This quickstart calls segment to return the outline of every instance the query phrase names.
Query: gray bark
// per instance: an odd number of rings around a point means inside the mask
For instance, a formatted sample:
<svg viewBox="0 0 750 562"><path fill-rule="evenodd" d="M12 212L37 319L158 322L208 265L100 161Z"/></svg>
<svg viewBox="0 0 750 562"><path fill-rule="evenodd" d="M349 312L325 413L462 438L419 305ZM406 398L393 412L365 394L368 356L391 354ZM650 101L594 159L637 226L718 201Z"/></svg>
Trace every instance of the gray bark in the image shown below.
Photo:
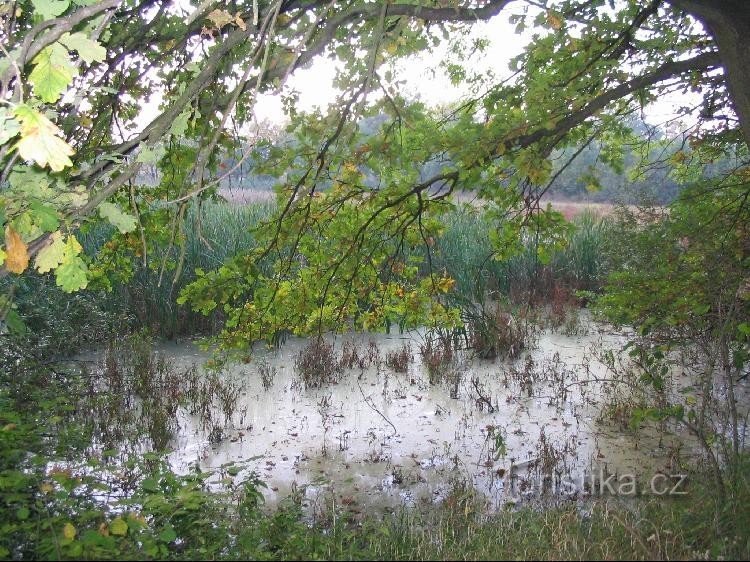
<svg viewBox="0 0 750 562"><path fill-rule="evenodd" d="M728 87L733 103L735 112L739 119L744 140L750 147L750 0L669 0L673 6L683 10L701 22L716 43L725 73Z"/></svg>

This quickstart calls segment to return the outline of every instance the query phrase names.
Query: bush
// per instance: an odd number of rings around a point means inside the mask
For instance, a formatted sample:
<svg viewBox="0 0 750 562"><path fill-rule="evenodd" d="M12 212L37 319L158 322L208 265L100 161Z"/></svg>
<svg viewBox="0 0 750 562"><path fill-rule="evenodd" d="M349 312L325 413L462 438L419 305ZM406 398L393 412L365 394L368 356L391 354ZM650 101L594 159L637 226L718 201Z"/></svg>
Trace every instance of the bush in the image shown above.
<svg viewBox="0 0 750 562"><path fill-rule="evenodd" d="M335 353L333 344L329 344L320 337L311 340L304 348L300 350L295 359L294 366L303 383L305 388L319 388L324 385L339 382L344 368Z"/></svg>

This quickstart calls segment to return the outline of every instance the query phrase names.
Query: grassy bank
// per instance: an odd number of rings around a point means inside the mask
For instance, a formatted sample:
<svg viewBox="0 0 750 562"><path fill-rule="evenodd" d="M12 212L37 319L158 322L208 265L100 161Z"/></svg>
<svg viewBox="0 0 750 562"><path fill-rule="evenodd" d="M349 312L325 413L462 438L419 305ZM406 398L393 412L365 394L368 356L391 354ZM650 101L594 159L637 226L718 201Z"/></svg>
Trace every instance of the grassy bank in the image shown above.
<svg viewBox="0 0 750 562"><path fill-rule="evenodd" d="M441 560L504 559L548 560L567 559L704 559L729 558L746 559L750 553L750 544L746 530L750 511L747 506L749 497L748 474L747 469L733 487L731 498L720 503L710 489L698 485L691 488L689 497L680 499L640 499L623 502L614 499L540 510L526 508L485 516L478 512L470 492L449 497L444 505L426 512L407 511L382 519L368 518L355 530L343 522L329 529L313 528L287 537L280 557L303 558L314 553L323 558L344 559L437 559Z"/></svg>

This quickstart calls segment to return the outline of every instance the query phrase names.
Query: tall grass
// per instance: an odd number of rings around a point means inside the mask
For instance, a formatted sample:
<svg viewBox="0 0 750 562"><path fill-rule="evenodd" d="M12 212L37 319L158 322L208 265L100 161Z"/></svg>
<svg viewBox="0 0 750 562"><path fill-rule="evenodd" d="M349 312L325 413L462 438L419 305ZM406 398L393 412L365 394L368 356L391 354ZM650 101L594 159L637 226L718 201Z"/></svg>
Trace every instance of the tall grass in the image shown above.
<svg viewBox="0 0 750 562"><path fill-rule="evenodd" d="M541 299L550 295L556 283L561 283L573 290L597 290L605 278L604 244L608 231L608 219L599 217L592 213L582 213L573 219L574 230L567 240L564 248L553 253L550 263L544 264L539 260L534 239L526 239L522 252L502 261L497 261L490 240L491 225L484 213L474 208L464 207L455 210L444 217L445 230L436 243L436 250L431 257L433 268L439 271L446 270L456 281L457 294L464 299L480 302L490 292L509 297L532 294Z"/></svg>
<svg viewBox="0 0 750 562"><path fill-rule="evenodd" d="M262 220L269 217L273 209L273 203L265 202L240 207L216 201L202 204L199 211L196 207L191 207L186 216L184 261L179 279L173 284L173 272L139 268L132 282L126 287L121 287L120 292L126 295L140 324L148 326L156 333L169 338L181 335L214 332L222 319L218 314L208 317L192 312L188 307L176 305L176 299L183 287L195 279L195 269L211 270L219 267L228 259L255 246L255 241L251 230ZM176 247L171 250L172 259L178 261L181 248Z"/></svg>
<svg viewBox="0 0 750 562"><path fill-rule="evenodd" d="M320 524L305 530L297 524L277 526L274 530L278 558L405 560L555 560L630 559L641 560L686 559L747 559L750 554L750 538L748 534L750 487L748 466L745 462L734 481L730 498L725 502L718 500L711 487L697 473L688 490L688 496L659 497L613 498L568 502L540 509L529 507L507 510L488 516L481 501L471 489L458 483L442 504L425 510L405 510L382 519L370 515L353 525L344 514L321 514Z"/></svg>
<svg viewBox="0 0 750 562"><path fill-rule="evenodd" d="M175 303L180 290L195 278L195 269L211 270L220 267L226 260L256 245L252 229L273 213L274 203L260 201L248 205L208 202L188 208L185 219L184 261L179 279L173 284L174 269L160 270L161 260L167 258L174 263L179 261L182 247L177 245L150 258L152 268L137 264L133 278L126 284L116 285L111 293L86 292L72 296L61 292L48 276L26 276L15 290L16 299L33 332L58 334L49 339L54 352L73 351L75 346L91 345L91 337L101 337L113 331L137 327L149 327L154 334L168 338L186 335L216 333L223 320L220 311L207 318ZM457 208L444 216L445 229L431 249L432 266L435 271L445 271L456 280L455 301L459 304L483 302L487 295L544 299L544 294L550 295L556 283L562 283L571 290L580 289L595 290L605 275L603 248L607 232L607 221L592 214L583 214L574 219L575 229L565 248L554 254L550 263L544 266L538 259L535 245L529 240L520 254L503 261L497 261L490 241L491 223L483 212L475 208ZM111 236L111 227L104 225L79 234L88 255L94 255Z"/></svg>
<svg viewBox="0 0 750 562"><path fill-rule="evenodd" d="M551 267L575 289L592 291L598 290L605 279L607 274L605 255L605 244L609 235L611 224L611 219L601 217L594 213L586 211L576 216L572 221L575 228L564 249L553 256Z"/></svg>
<svg viewBox="0 0 750 562"><path fill-rule="evenodd" d="M128 310L138 326L150 328L153 333L167 338L213 332L218 328L222 320L219 312L209 317L193 312L187 307L177 305L176 299L183 287L195 279L195 269L211 270L220 267L226 260L243 251L253 248L256 243L252 231L262 220L270 216L274 208L274 202L261 201L250 205L239 206L220 202L205 202L200 206L190 206L185 217L184 259L181 274L174 284L174 269L166 269L163 273L160 265L162 260L169 259L175 263L179 261L182 247L176 244L166 255L151 256L154 267L144 267L138 263L133 278L127 284L114 287L117 302ZM100 227L81 236L84 248L89 255L93 255L109 238L111 231L108 227Z"/></svg>

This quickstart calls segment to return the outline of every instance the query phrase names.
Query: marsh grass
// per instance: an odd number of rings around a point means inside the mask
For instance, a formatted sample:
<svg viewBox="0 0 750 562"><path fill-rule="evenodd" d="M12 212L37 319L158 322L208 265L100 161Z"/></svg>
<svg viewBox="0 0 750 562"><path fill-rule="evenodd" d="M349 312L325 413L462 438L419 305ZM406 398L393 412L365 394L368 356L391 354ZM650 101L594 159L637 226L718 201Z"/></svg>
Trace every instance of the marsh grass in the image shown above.
<svg viewBox="0 0 750 562"><path fill-rule="evenodd" d="M555 287L566 287L571 293L580 290L594 291L600 287L606 276L605 242L608 235L610 220L587 211L573 218L573 229L562 249L553 252L548 264L540 262L533 239L527 239L521 253L501 261L496 261L490 240L490 232L493 227L481 210L469 207L460 207L442 217L446 229L437 239L432 258L433 269L437 271L445 270L455 279L457 292L463 299L481 303L491 293L509 297L515 303L529 302L536 304L548 302L553 295Z"/></svg>
<svg viewBox="0 0 750 562"><path fill-rule="evenodd" d="M436 385L441 383L449 377L456 367L457 351L453 341L445 337L434 336L428 338L424 343L420 345L419 352L423 364L427 372L430 385Z"/></svg>
<svg viewBox="0 0 750 562"><path fill-rule="evenodd" d="M311 339L309 343L299 351L294 360L294 367L303 384L305 389L318 388L328 384L335 384L339 381L343 373L343 366L335 351L333 344L327 342L321 337Z"/></svg>
<svg viewBox="0 0 750 562"><path fill-rule="evenodd" d="M168 268L162 273L162 260L170 260L174 266L178 261L182 248L178 246L163 251L161 255L151 257L151 267L144 267L141 262L136 263L132 280L124 285L115 285L113 292L115 301L126 308L139 327L148 327L153 333L162 337L173 338L182 335L209 334L218 331L223 319L219 312L208 317L192 312L189 307L177 305L176 300L182 288L195 279L195 269L211 270L219 267L231 257L255 247L256 241L252 231L262 220L269 218L276 205L271 201L260 201L249 205L240 206L221 202L205 202L199 207L191 206L186 214L185 222L184 261L181 269L182 273L173 285L175 268ZM106 242L112 230L104 226L81 235L82 244L89 255L93 255ZM106 301L105 310L111 305Z"/></svg>
<svg viewBox="0 0 750 562"><path fill-rule="evenodd" d="M202 430L216 432L231 423L237 408L240 389L239 385L224 378L218 371L199 373L195 366L184 369L175 368L164 355L153 352L153 339L146 332L137 332L131 336L111 343L106 351L101 369L83 372L84 390L79 399L79 411L83 420L91 426L95 440L108 449L132 447L134 451L166 449L179 426L178 409L182 408L188 413L196 417ZM143 443L142 435L148 436L149 443Z"/></svg>
<svg viewBox="0 0 750 562"><path fill-rule="evenodd" d="M406 509L383 517L354 515L341 508L330 507L327 516L318 517L315 525L300 532L297 522L290 529L277 525L275 538L280 558L319 557L330 559L423 560L557 560L624 559L647 560L680 559L747 559L750 554L750 538L746 532L750 521L750 491L748 467L744 465L732 488L731 497L727 502L719 501L698 473L694 477L687 497L644 497L629 499L603 498L579 502L569 502L546 508L511 507L489 516L484 500L468 486L458 481L443 502L426 509Z"/></svg>
<svg viewBox="0 0 750 562"><path fill-rule="evenodd" d="M410 343L407 342L397 349L386 352L385 364L395 372L398 373L407 373L410 364L414 362L414 355Z"/></svg>
<svg viewBox="0 0 750 562"><path fill-rule="evenodd" d="M195 278L195 269L211 270L220 267L224 262L238 253L254 248L257 242L251 230L273 213L274 203L261 201L243 206L220 202L205 202L199 207L193 206L187 211L182 272L174 284L174 269L160 270L163 260L177 264L181 251L179 244L151 257L148 268L136 260L133 278L125 284L115 284L111 292L89 291L71 296L62 292L48 276L31 275L19 281L14 291L19 312L29 326L28 337L34 340L34 345L47 345L52 352L69 353L104 340L114 331L128 331L138 327L148 327L157 337L174 338L179 336L217 333L223 323L223 316L220 310L207 317L175 303L181 289ZM565 248L553 254L550 264L541 265L531 243L518 255L503 261L494 260L489 236L491 226L486 217L475 209L458 208L444 216L445 229L431 250L434 271L443 271L456 280L456 288L452 296L460 307L464 303L483 303L489 295L500 295L517 306L559 303L558 292L565 291L571 294L580 289L597 290L605 274L607 261L603 255L608 221L586 213L574 218L576 227ZM78 234L88 255L94 255L106 242L112 231L109 227L101 226Z"/></svg>
<svg viewBox="0 0 750 562"><path fill-rule="evenodd" d="M515 359L531 342L531 326L520 310L515 316L498 302L484 303L479 306L465 306L464 315L468 328L467 336L469 348L473 349L477 356L482 359L508 358Z"/></svg>

